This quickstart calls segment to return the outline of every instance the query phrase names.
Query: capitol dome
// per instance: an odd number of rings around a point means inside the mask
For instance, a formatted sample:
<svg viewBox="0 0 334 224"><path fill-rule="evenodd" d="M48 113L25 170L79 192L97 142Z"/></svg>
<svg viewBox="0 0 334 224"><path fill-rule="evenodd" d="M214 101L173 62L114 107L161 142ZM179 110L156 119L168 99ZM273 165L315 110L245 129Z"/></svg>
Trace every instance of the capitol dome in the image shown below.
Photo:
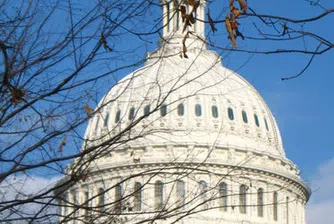
<svg viewBox="0 0 334 224"><path fill-rule="evenodd" d="M238 74L222 65L220 56L205 47L204 24L196 23L192 29L194 34L187 39L187 59L182 54L182 36L177 16L170 15L167 23L165 18L164 34L158 50L147 55L146 64L122 79L103 97L89 122L85 136L85 142L82 150L90 149L86 157L93 158L85 167L85 178L65 188L63 195L65 203L80 204L85 206L70 208L63 206L62 213L65 221L80 221L88 219L97 222L134 223L242 223L305 223L305 205L310 195L310 190L300 177L298 167L286 158L278 126L270 110L255 88ZM75 160L68 168L68 173L80 172L75 169L87 159ZM164 14L168 14L173 6L172 2L164 4ZM197 17L204 18L204 2L199 8ZM65 178L59 183L64 183Z"/></svg>

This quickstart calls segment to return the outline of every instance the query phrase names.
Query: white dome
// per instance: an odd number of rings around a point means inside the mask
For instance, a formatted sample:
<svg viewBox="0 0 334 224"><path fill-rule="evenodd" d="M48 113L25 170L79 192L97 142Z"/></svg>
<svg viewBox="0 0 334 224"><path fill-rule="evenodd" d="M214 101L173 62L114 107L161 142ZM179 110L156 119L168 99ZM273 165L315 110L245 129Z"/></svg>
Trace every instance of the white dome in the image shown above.
<svg viewBox="0 0 334 224"><path fill-rule="evenodd" d="M139 119L143 116L145 106L150 105L151 114L136 127L137 131L142 131L144 125L146 134L143 141L139 140L129 144L159 145L168 142L178 145L183 144L212 145L223 147L232 147L238 149L247 149L254 152L285 158L281 137L274 118L264 101L254 87L236 73L222 66L220 62L220 57L210 50L203 50L199 53L194 50L188 53L189 59L183 59L177 54L162 58L158 58L159 52L155 52L150 57L158 57L155 59L150 59L146 65L122 79L100 102L99 107L103 107L103 111L100 111L100 116L105 120L108 115L107 125L98 117L91 123L88 129L88 135L100 135L104 129L112 130L116 133L132 124L134 119L129 118L131 107L135 112L134 120ZM184 104L184 116L178 115L177 108L179 104ZM201 115L197 116L195 110L196 104L201 106ZM167 109L167 116L161 116L161 106L164 105L162 110ZM120 122L116 121L116 116L120 116Z"/></svg>
<svg viewBox="0 0 334 224"><path fill-rule="evenodd" d="M300 177L296 165L286 158L281 138L275 119L264 101L254 87L236 73L222 66L220 57L212 51L206 49L203 39L204 25L194 25L193 29L200 33L187 39L187 58L180 58L181 48L179 42L183 39L180 27L180 16L171 9L175 1L164 1L163 12L168 15L164 20L163 37L158 50L148 55L146 65L125 77L112 88L100 102L89 123L86 131L84 148L88 154L75 160L66 172L71 176L84 173L84 179L67 186L65 197L75 205L78 201L86 206L89 196L94 195L90 205L105 209L112 214L96 218L105 224L109 218L115 221L124 220L128 223L171 223L178 220L182 223L225 223L229 224L244 223L305 223L305 205L311 193L309 188ZM63 217L87 214L83 211L72 214L64 207L62 211ZM204 0L197 13L200 19L204 20ZM65 178L59 183L63 183L70 178ZM115 219L115 205L117 218Z"/></svg>

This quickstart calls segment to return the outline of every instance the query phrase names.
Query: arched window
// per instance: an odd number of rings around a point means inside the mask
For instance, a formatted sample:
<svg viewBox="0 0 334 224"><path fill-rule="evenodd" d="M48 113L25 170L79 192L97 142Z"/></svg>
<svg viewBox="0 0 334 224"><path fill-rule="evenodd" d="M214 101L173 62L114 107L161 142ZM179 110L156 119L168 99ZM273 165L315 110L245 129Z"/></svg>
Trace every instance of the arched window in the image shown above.
<svg viewBox="0 0 334 224"><path fill-rule="evenodd" d="M120 120L121 114L121 110L119 109L116 113L115 119L115 123L118 123Z"/></svg>
<svg viewBox="0 0 334 224"><path fill-rule="evenodd" d="M89 207L91 207L90 204L91 201L89 197L89 192L88 190L84 192L84 203L85 215L85 219L89 219L90 215L91 208Z"/></svg>
<svg viewBox="0 0 334 224"><path fill-rule="evenodd" d="M286 216L287 224L289 224L289 197L286 197Z"/></svg>
<svg viewBox="0 0 334 224"><path fill-rule="evenodd" d="M183 116L184 114L184 104L180 103L182 104L179 104L177 109L178 115L179 116Z"/></svg>
<svg viewBox="0 0 334 224"><path fill-rule="evenodd" d="M234 120L234 116L233 109L229 107L228 110L228 116L230 120Z"/></svg>
<svg viewBox="0 0 334 224"><path fill-rule="evenodd" d="M278 196L277 192L274 192L273 195L273 218L276 222L278 219Z"/></svg>
<svg viewBox="0 0 334 224"><path fill-rule="evenodd" d="M218 118L219 114L218 116L218 110L217 106L213 105L212 108L212 115L214 118Z"/></svg>
<svg viewBox="0 0 334 224"><path fill-rule="evenodd" d="M136 182L134 186L134 209L135 211L139 211L141 210L142 200L142 193L141 191L142 187L141 183L137 182Z"/></svg>
<svg viewBox="0 0 334 224"><path fill-rule="evenodd" d="M178 4L175 0L174 3L174 9L177 13L176 14L176 29L175 29L176 31L179 27L180 19L180 10L178 10Z"/></svg>
<svg viewBox="0 0 334 224"><path fill-rule="evenodd" d="M185 202L185 182L181 180L177 180L176 185L176 189L178 205L179 207L183 207Z"/></svg>
<svg viewBox="0 0 334 224"><path fill-rule="evenodd" d="M242 113L243 122L246 123L248 123L247 113L243 110Z"/></svg>
<svg viewBox="0 0 334 224"><path fill-rule="evenodd" d="M219 190L220 202L220 206L222 211L227 211L228 204L228 200L227 185L225 182L223 182L219 184Z"/></svg>
<svg viewBox="0 0 334 224"><path fill-rule="evenodd" d="M198 117L202 115L202 111L201 106L200 104L196 104L195 107L195 115Z"/></svg>
<svg viewBox="0 0 334 224"><path fill-rule="evenodd" d="M154 189L155 187L154 191L155 195L155 209L157 210L161 210L163 207L163 183L160 181L156 181L155 184Z"/></svg>
<svg viewBox="0 0 334 224"><path fill-rule="evenodd" d="M146 105L144 108L144 116L149 116L150 112L150 105Z"/></svg>
<svg viewBox="0 0 334 224"><path fill-rule="evenodd" d="M105 119L104 120L104 127L107 127L108 126L109 116L109 111L106 115Z"/></svg>
<svg viewBox="0 0 334 224"><path fill-rule="evenodd" d="M247 207L247 202L246 193L247 189L246 185L240 185L239 194L239 209L241 214L246 214L247 212L246 205Z"/></svg>
<svg viewBox="0 0 334 224"><path fill-rule="evenodd" d="M170 14L170 5L168 2L166 8L167 8L166 12L167 10L166 14L167 12L167 32L170 32L170 25L171 21Z"/></svg>
<svg viewBox="0 0 334 224"><path fill-rule="evenodd" d="M73 203L73 207L74 211L72 211L73 217L73 223L76 223L76 221L78 217L79 212L78 207L79 209L78 196L78 192L75 190L73 190L71 191L72 195Z"/></svg>
<svg viewBox="0 0 334 224"><path fill-rule="evenodd" d="M119 184L115 186L115 209L114 209L116 214L121 214L122 210L122 189L121 184L120 186Z"/></svg>
<svg viewBox="0 0 334 224"><path fill-rule="evenodd" d="M254 120L257 127L259 127L260 126L259 121L257 114L254 114Z"/></svg>
<svg viewBox="0 0 334 224"><path fill-rule="evenodd" d="M95 127L95 132L97 132L98 127L100 119L100 116L97 116L97 119Z"/></svg>
<svg viewBox="0 0 334 224"><path fill-rule="evenodd" d="M160 113L161 117L165 117L167 114L167 105L165 104L163 104L160 109Z"/></svg>
<svg viewBox="0 0 334 224"><path fill-rule="evenodd" d="M205 181L201 180L199 183L200 194L200 198L201 198L203 203L204 203L205 208L209 207L208 206L207 201L207 183Z"/></svg>
<svg viewBox="0 0 334 224"><path fill-rule="evenodd" d="M264 208L263 193L263 189L261 188L259 188L257 194L257 205L258 215L259 217L263 217L264 213Z"/></svg>
<svg viewBox="0 0 334 224"><path fill-rule="evenodd" d="M103 188L99 188L98 191L98 207L100 210L104 210L105 208L104 209L105 203L105 190Z"/></svg>
<svg viewBox="0 0 334 224"><path fill-rule="evenodd" d="M269 127L267 121L267 119L265 117L264 120L265 126L267 131L269 131Z"/></svg>
<svg viewBox="0 0 334 224"><path fill-rule="evenodd" d="M62 207L63 211L62 215L66 216L68 213L68 206L70 206L68 203L69 198L68 193L65 193L63 197L62 203Z"/></svg>
<svg viewBox="0 0 334 224"><path fill-rule="evenodd" d="M134 118L135 112L135 108L133 107L131 107L129 113L128 119L131 120L135 119Z"/></svg>

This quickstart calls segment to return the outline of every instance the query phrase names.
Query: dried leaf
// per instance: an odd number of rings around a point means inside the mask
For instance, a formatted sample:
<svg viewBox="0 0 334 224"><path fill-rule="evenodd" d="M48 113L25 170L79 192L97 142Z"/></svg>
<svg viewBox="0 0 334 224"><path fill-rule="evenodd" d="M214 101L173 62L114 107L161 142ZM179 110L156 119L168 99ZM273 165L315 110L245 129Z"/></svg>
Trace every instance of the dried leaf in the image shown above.
<svg viewBox="0 0 334 224"><path fill-rule="evenodd" d="M239 24L236 19L236 18L232 13L230 16L230 20L232 32L236 29L237 29Z"/></svg>
<svg viewBox="0 0 334 224"><path fill-rule="evenodd" d="M24 98L27 96L25 91L21 90L20 89L16 87L12 87L10 90L11 92L11 96L12 96L10 100L14 105L15 106L22 101L23 101L23 97Z"/></svg>
<svg viewBox="0 0 334 224"><path fill-rule="evenodd" d="M182 41L182 50L183 56L184 58L188 58L187 53L186 55L187 50L186 45L186 41L189 36L189 32L187 32L187 33L184 37Z"/></svg>
<svg viewBox="0 0 334 224"><path fill-rule="evenodd" d="M232 30L232 25L230 19L228 15L226 15L225 21L225 25L226 29L229 34L229 38L231 41L233 47L236 47L235 35L233 29Z"/></svg>
<svg viewBox="0 0 334 224"><path fill-rule="evenodd" d="M238 0L240 7L240 9L244 12L242 13L246 13L246 12L248 8L246 1L247 0Z"/></svg>
<svg viewBox="0 0 334 224"><path fill-rule="evenodd" d="M230 20L228 15L226 15L225 21L225 25L226 29L230 36L232 33L232 28Z"/></svg>
<svg viewBox="0 0 334 224"><path fill-rule="evenodd" d="M108 51L112 51L112 48L110 47L109 46L103 33L101 33L101 38L100 38L103 45L104 49Z"/></svg>
<svg viewBox="0 0 334 224"><path fill-rule="evenodd" d="M182 22L184 22L185 21L187 13L186 6L185 5L181 5L180 7Z"/></svg>
<svg viewBox="0 0 334 224"><path fill-rule="evenodd" d="M62 152L63 150L63 146L67 145L66 144L66 136L64 136L59 146L58 151L58 152Z"/></svg>
<svg viewBox="0 0 334 224"><path fill-rule="evenodd" d="M237 17L241 16L241 12L232 4L230 4L230 10L233 15L237 18Z"/></svg>
<svg viewBox="0 0 334 224"><path fill-rule="evenodd" d="M91 118L92 117L92 113L93 109L86 103L84 107L85 110L89 118L90 117Z"/></svg>
<svg viewBox="0 0 334 224"><path fill-rule="evenodd" d="M198 0L195 0L191 1L193 3L190 4L190 0L189 2L189 6L190 5L194 8L192 8L191 15L192 13L193 15L194 11L195 13L200 4L200 1Z"/></svg>

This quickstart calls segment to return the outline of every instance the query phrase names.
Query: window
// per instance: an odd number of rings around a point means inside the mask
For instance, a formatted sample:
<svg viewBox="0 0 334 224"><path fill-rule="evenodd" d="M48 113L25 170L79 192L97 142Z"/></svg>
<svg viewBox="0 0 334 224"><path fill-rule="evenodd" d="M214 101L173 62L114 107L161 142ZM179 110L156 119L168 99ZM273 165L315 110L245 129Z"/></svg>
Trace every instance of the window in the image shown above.
<svg viewBox="0 0 334 224"><path fill-rule="evenodd" d="M90 215L90 210L91 212L90 208L91 207L90 205L90 201L91 201L89 197L89 193L90 192L86 191L84 193L84 201L85 215L85 219L89 219Z"/></svg>
<svg viewBox="0 0 334 224"><path fill-rule="evenodd" d="M234 116L233 109L229 107L228 110L228 116L230 120L234 120Z"/></svg>
<svg viewBox="0 0 334 224"><path fill-rule="evenodd" d="M195 115L198 117L202 115L201 105L200 104L196 104L195 107Z"/></svg>
<svg viewBox="0 0 334 224"><path fill-rule="evenodd" d="M63 214L65 217L68 213L68 207L69 205L67 204L69 199L68 197L68 193L66 193L63 198L62 205L63 210Z"/></svg>
<svg viewBox="0 0 334 224"><path fill-rule="evenodd" d="M170 5L168 2L166 8L167 6L167 32L170 32L170 21L171 23L170 18Z"/></svg>
<svg viewBox="0 0 334 224"><path fill-rule="evenodd" d="M121 214L122 210L122 189L121 185L117 185L115 188L115 213L120 214Z"/></svg>
<svg viewBox="0 0 334 224"><path fill-rule="evenodd" d="M212 106L212 115L214 118L218 118L218 110L217 106Z"/></svg>
<svg viewBox="0 0 334 224"><path fill-rule="evenodd" d="M98 191L98 209L103 210L104 210L105 202L105 192L103 188L99 188Z"/></svg>
<svg viewBox="0 0 334 224"><path fill-rule="evenodd" d="M239 191L239 209L241 214L246 214L247 212L246 208L247 204L246 192L247 188L246 185L241 185Z"/></svg>
<svg viewBox="0 0 334 224"><path fill-rule="evenodd" d="M174 3L174 9L177 13L176 14L176 31L179 27L180 14L180 10L178 10L178 4L175 0Z"/></svg>
<svg viewBox="0 0 334 224"><path fill-rule="evenodd" d="M221 210L226 211L227 211L228 202L227 185L225 182L223 182L219 184L219 190L220 204Z"/></svg>
<svg viewBox="0 0 334 224"><path fill-rule="evenodd" d="M73 223L75 224L78 216L79 211L78 208L78 194L76 190L72 190L73 206L74 211L72 212L73 216Z"/></svg>
<svg viewBox="0 0 334 224"><path fill-rule="evenodd" d="M149 116L150 112L150 105L146 105L144 108L144 116Z"/></svg>
<svg viewBox="0 0 334 224"><path fill-rule="evenodd" d="M97 131L100 119L100 116L97 116L97 119L95 129L95 133Z"/></svg>
<svg viewBox="0 0 334 224"><path fill-rule="evenodd" d="M274 192L273 195L273 218L276 222L278 219L278 196L277 192Z"/></svg>
<svg viewBox="0 0 334 224"><path fill-rule="evenodd" d="M254 115L254 118L256 126L259 127L260 126L259 122L258 117L255 113Z"/></svg>
<svg viewBox="0 0 334 224"><path fill-rule="evenodd" d="M286 197L286 216L287 224L289 224L289 197Z"/></svg>
<svg viewBox="0 0 334 224"><path fill-rule="evenodd" d="M242 113L243 122L246 123L248 123L247 113L243 110Z"/></svg>
<svg viewBox="0 0 334 224"><path fill-rule="evenodd" d="M185 182L181 180L177 180L176 185L176 189L178 205L179 207L183 207L185 202Z"/></svg>
<svg viewBox="0 0 334 224"><path fill-rule="evenodd" d="M183 116L184 114L184 104L180 103L182 104L179 104L177 109L178 115L179 116Z"/></svg>
<svg viewBox="0 0 334 224"><path fill-rule="evenodd" d="M257 194L257 205L258 215L259 217L263 217L264 213L264 208L263 193L263 189L261 188L259 188Z"/></svg>
<svg viewBox="0 0 334 224"><path fill-rule="evenodd" d="M141 210L142 198L142 194L141 190L142 186L141 184L142 183L136 182L134 186L134 194L133 192L134 200L134 209L135 211L139 211Z"/></svg>
<svg viewBox="0 0 334 224"><path fill-rule="evenodd" d="M133 120L134 118L135 112L135 108L133 107L131 107L129 113L129 117L128 118L129 120Z"/></svg>
<svg viewBox="0 0 334 224"><path fill-rule="evenodd" d="M266 118L264 118L264 120L265 126L267 131L269 131L268 123L267 122Z"/></svg>
<svg viewBox="0 0 334 224"><path fill-rule="evenodd" d="M121 110L119 109L116 113L115 119L115 123L118 123L120 120L121 114Z"/></svg>
<svg viewBox="0 0 334 224"><path fill-rule="evenodd" d="M109 115L109 111L106 115L106 116L104 120L104 127L107 127L108 125Z"/></svg>
<svg viewBox="0 0 334 224"><path fill-rule="evenodd" d="M160 210L163 208L163 183L160 181L156 181L155 184L154 188L156 189L154 191L155 195L155 209Z"/></svg>
<svg viewBox="0 0 334 224"><path fill-rule="evenodd" d="M202 180L202 181L199 182L200 195L200 199L201 198L203 203L204 203L205 208L209 207L208 206L207 201L207 184L206 182Z"/></svg>
<svg viewBox="0 0 334 224"><path fill-rule="evenodd" d="M167 114L167 105L163 104L160 109L160 113L161 117L165 117Z"/></svg>

